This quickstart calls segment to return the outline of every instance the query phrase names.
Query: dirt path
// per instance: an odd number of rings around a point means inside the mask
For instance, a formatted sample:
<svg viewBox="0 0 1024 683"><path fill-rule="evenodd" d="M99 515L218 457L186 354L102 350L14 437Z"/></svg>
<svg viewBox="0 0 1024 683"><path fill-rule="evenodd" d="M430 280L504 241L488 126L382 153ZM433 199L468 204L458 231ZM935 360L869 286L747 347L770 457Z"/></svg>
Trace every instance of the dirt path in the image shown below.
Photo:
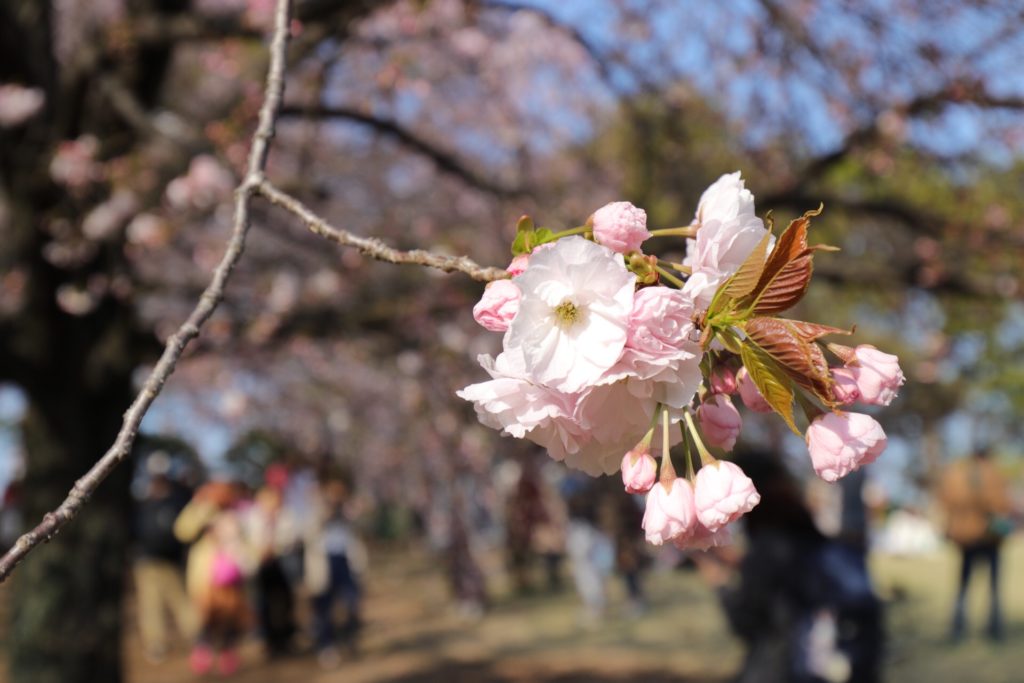
<svg viewBox="0 0 1024 683"><path fill-rule="evenodd" d="M346 655L338 669L322 670L311 655L263 663L255 642L245 645L243 670L232 680L238 683L376 683L380 682L437 683L560 683L695 682L724 683L738 665L742 650L728 633L713 596L692 572L654 571L647 578L652 607L645 615L629 614L620 584L613 587L610 615L600 625L581 626L577 601L570 588L560 593L515 598L509 595L495 556L487 566L495 602L489 613L478 622L464 619L453 609L437 562L423 553L376 553L366 603L367 624L357 656ZM1010 628L1007 642L996 646L977 636L954 648L945 641L957 562L951 550L928 557L905 558L877 557L873 563L879 589L891 599L888 611L890 653L887 680L902 683L1019 683L1024 678L1024 540L1018 537L1007 550L1003 565L1006 612ZM191 680L183 652L158 667L140 659L134 631L128 637L126 652L130 683L174 683ZM972 624L977 634L983 621L984 592L980 575L971 599Z"/></svg>

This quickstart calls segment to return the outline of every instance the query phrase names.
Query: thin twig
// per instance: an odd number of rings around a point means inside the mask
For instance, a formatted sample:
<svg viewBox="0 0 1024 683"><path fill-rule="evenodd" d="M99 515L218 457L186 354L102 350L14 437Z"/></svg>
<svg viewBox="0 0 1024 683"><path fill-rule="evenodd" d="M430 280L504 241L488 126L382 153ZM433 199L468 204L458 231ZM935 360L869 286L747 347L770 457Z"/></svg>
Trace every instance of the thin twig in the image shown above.
<svg viewBox="0 0 1024 683"><path fill-rule="evenodd" d="M89 472L75 483L68 496L57 509L46 514L37 526L19 538L12 548L0 559L0 582L6 579L22 559L37 546L49 540L76 516L100 484L130 453L142 419L172 373L185 348L199 333L201 327L212 314L223 298L226 283L243 250L250 223L249 204L263 180L263 174L283 94L284 84L285 55L289 31L289 0L278 0L264 98L249 154L247 173L236 191L232 234L226 250L208 285L189 317L167 342L163 353L126 413L122 426L113 444Z"/></svg>
<svg viewBox="0 0 1024 683"><path fill-rule="evenodd" d="M447 272L461 272L478 281L491 281L510 277L507 272L499 268L481 266L466 256L451 256L418 249L407 251L398 250L388 246L378 239L359 236L331 225L294 197L278 189L265 179L257 186L256 191L270 202L290 212L302 220L310 231L343 246L351 246L368 256L375 259L396 264L414 264L435 268Z"/></svg>

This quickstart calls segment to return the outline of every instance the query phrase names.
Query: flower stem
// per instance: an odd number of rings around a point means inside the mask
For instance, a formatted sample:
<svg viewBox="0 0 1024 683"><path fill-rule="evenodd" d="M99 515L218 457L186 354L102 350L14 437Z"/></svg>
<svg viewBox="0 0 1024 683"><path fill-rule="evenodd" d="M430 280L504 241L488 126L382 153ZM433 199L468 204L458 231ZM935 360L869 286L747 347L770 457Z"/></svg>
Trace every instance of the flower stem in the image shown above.
<svg viewBox="0 0 1024 683"><path fill-rule="evenodd" d="M684 417L700 456L702 466L703 465L715 462L716 458L712 455L704 444L697 429L690 412L686 410Z"/></svg>
<svg viewBox="0 0 1024 683"><path fill-rule="evenodd" d="M686 457L686 477L692 482L694 478L694 473L692 459L691 441L687 426L684 422L680 422L679 425L685 449Z"/></svg>
<svg viewBox="0 0 1024 683"><path fill-rule="evenodd" d="M659 404L659 409L655 414L656 416L660 415L662 422L662 432L663 442L662 446L661 469L659 480L664 484L669 485L677 476L672 460L669 445L668 408Z"/></svg>
<svg viewBox="0 0 1024 683"><path fill-rule="evenodd" d="M697 230L690 226L684 226L682 227L667 228L661 229L657 229L650 231L651 235L656 237L667 236L672 236L695 237Z"/></svg>
<svg viewBox="0 0 1024 683"><path fill-rule="evenodd" d="M581 226L559 232L552 234L552 239L556 240L560 238L574 235L583 234L593 229L587 226Z"/></svg>
<svg viewBox="0 0 1024 683"><path fill-rule="evenodd" d="M685 285L684 281L678 278L673 275L666 269L656 265L655 268L661 277L667 280L676 286L676 287L681 288Z"/></svg>
<svg viewBox="0 0 1024 683"><path fill-rule="evenodd" d="M684 275L688 276L692 274L692 268L681 263L677 263L663 260L659 259L658 263L662 265L673 269L679 272Z"/></svg>

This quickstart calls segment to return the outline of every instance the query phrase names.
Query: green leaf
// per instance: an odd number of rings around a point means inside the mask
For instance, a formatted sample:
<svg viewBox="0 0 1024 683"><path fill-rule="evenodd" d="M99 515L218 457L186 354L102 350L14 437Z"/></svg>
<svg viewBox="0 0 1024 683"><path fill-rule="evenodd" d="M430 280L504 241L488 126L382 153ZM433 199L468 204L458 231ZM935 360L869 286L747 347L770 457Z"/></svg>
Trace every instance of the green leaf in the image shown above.
<svg viewBox="0 0 1024 683"><path fill-rule="evenodd" d="M534 233L532 245L533 249L542 244L554 241L556 240L554 232L546 228L538 228Z"/></svg>
<svg viewBox="0 0 1024 683"><path fill-rule="evenodd" d="M739 268L717 291L709 309L709 317L718 312L730 308L731 304L750 294L757 285L765 267L765 257L771 237L771 233L769 230Z"/></svg>
<svg viewBox="0 0 1024 683"><path fill-rule="evenodd" d="M535 228L533 220L527 215L523 215L518 220L516 226L516 235L512 244L511 249L513 256L525 254L529 254L536 245L535 236Z"/></svg>
<svg viewBox="0 0 1024 683"><path fill-rule="evenodd" d="M794 433L801 435L794 422L792 405L794 394L791 384L785 373L767 353L755 344L747 340L740 348L740 357L752 380L771 407L779 414Z"/></svg>
<svg viewBox="0 0 1024 683"><path fill-rule="evenodd" d="M530 253L531 249L530 240L530 236L533 234L532 231L518 231L512 244L511 249L513 256L517 256Z"/></svg>

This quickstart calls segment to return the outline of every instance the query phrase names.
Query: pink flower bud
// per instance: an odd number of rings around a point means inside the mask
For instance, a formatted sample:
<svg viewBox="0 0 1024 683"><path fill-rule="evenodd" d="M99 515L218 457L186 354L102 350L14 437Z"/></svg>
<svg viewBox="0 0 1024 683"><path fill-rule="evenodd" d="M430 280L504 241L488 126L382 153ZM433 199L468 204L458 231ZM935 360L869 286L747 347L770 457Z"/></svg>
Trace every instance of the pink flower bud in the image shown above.
<svg viewBox="0 0 1024 683"><path fill-rule="evenodd" d="M707 398L697 409L697 416L701 425L701 430L707 443L715 447L721 448L727 451L733 448L740 432L742 421L741 417L728 395L718 394Z"/></svg>
<svg viewBox="0 0 1024 683"><path fill-rule="evenodd" d="M831 369L832 377L834 381L833 390L833 398L839 405L849 405L857 401L861 396L854 373L851 368L840 367Z"/></svg>
<svg viewBox="0 0 1024 683"><path fill-rule="evenodd" d="M710 385L712 393L729 395L736 392L737 388L737 384L736 377L732 370L725 366L721 366L714 371L710 378Z"/></svg>
<svg viewBox="0 0 1024 683"><path fill-rule="evenodd" d="M737 373L736 377L739 394L747 408L755 412L763 413L772 412L771 406L764 398L750 377L745 367Z"/></svg>
<svg viewBox="0 0 1024 683"><path fill-rule="evenodd" d="M652 236L646 227L646 212L627 202L615 202L606 205L595 212L592 217L593 234L596 241L618 253L624 253L640 250L642 242Z"/></svg>
<svg viewBox="0 0 1024 683"><path fill-rule="evenodd" d="M699 521L710 531L714 532L748 512L759 503L760 497L751 480L738 465L725 461L717 461L705 465L698 471L695 483L695 504Z"/></svg>
<svg viewBox="0 0 1024 683"><path fill-rule="evenodd" d="M626 453L621 463L621 473L626 492L633 494L647 493L655 483L657 471L657 464L654 458L648 452L635 449Z"/></svg>
<svg viewBox="0 0 1024 683"><path fill-rule="evenodd" d="M698 521L691 535L675 539L672 544L680 550L699 551L704 551L714 547L721 547L732 543L732 527L727 525L712 531Z"/></svg>
<svg viewBox="0 0 1024 683"><path fill-rule="evenodd" d="M488 284L480 301L474 306L473 313L474 318L480 325L489 330L499 332L504 332L515 317L518 311L521 294L519 287L510 280L497 280Z"/></svg>
<svg viewBox="0 0 1024 683"><path fill-rule="evenodd" d="M693 489L689 481L683 478L676 478L668 485L661 483L654 485L647 497L646 508L642 524L648 542L659 546L666 542L690 535L696 523L696 514Z"/></svg>
<svg viewBox="0 0 1024 683"><path fill-rule="evenodd" d="M529 254L520 254L515 256L507 267L506 270L510 275L514 277L524 272L528 266L529 262Z"/></svg>
<svg viewBox="0 0 1024 683"><path fill-rule="evenodd" d="M814 419L805 434L814 470L824 481L833 482L864 465L873 462L886 447L887 437L879 424L870 416L858 413L842 412L824 414Z"/></svg>
<svg viewBox="0 0 1024 683"><path fill-rule="evenodd" d="M888 406L897 395L898 388L905 383L905 377L900 367L897 356L885 353L869 345L860 345L854 350L856 360L848 368L855 380L860 394L860 401L866 404Z"/></svg>

